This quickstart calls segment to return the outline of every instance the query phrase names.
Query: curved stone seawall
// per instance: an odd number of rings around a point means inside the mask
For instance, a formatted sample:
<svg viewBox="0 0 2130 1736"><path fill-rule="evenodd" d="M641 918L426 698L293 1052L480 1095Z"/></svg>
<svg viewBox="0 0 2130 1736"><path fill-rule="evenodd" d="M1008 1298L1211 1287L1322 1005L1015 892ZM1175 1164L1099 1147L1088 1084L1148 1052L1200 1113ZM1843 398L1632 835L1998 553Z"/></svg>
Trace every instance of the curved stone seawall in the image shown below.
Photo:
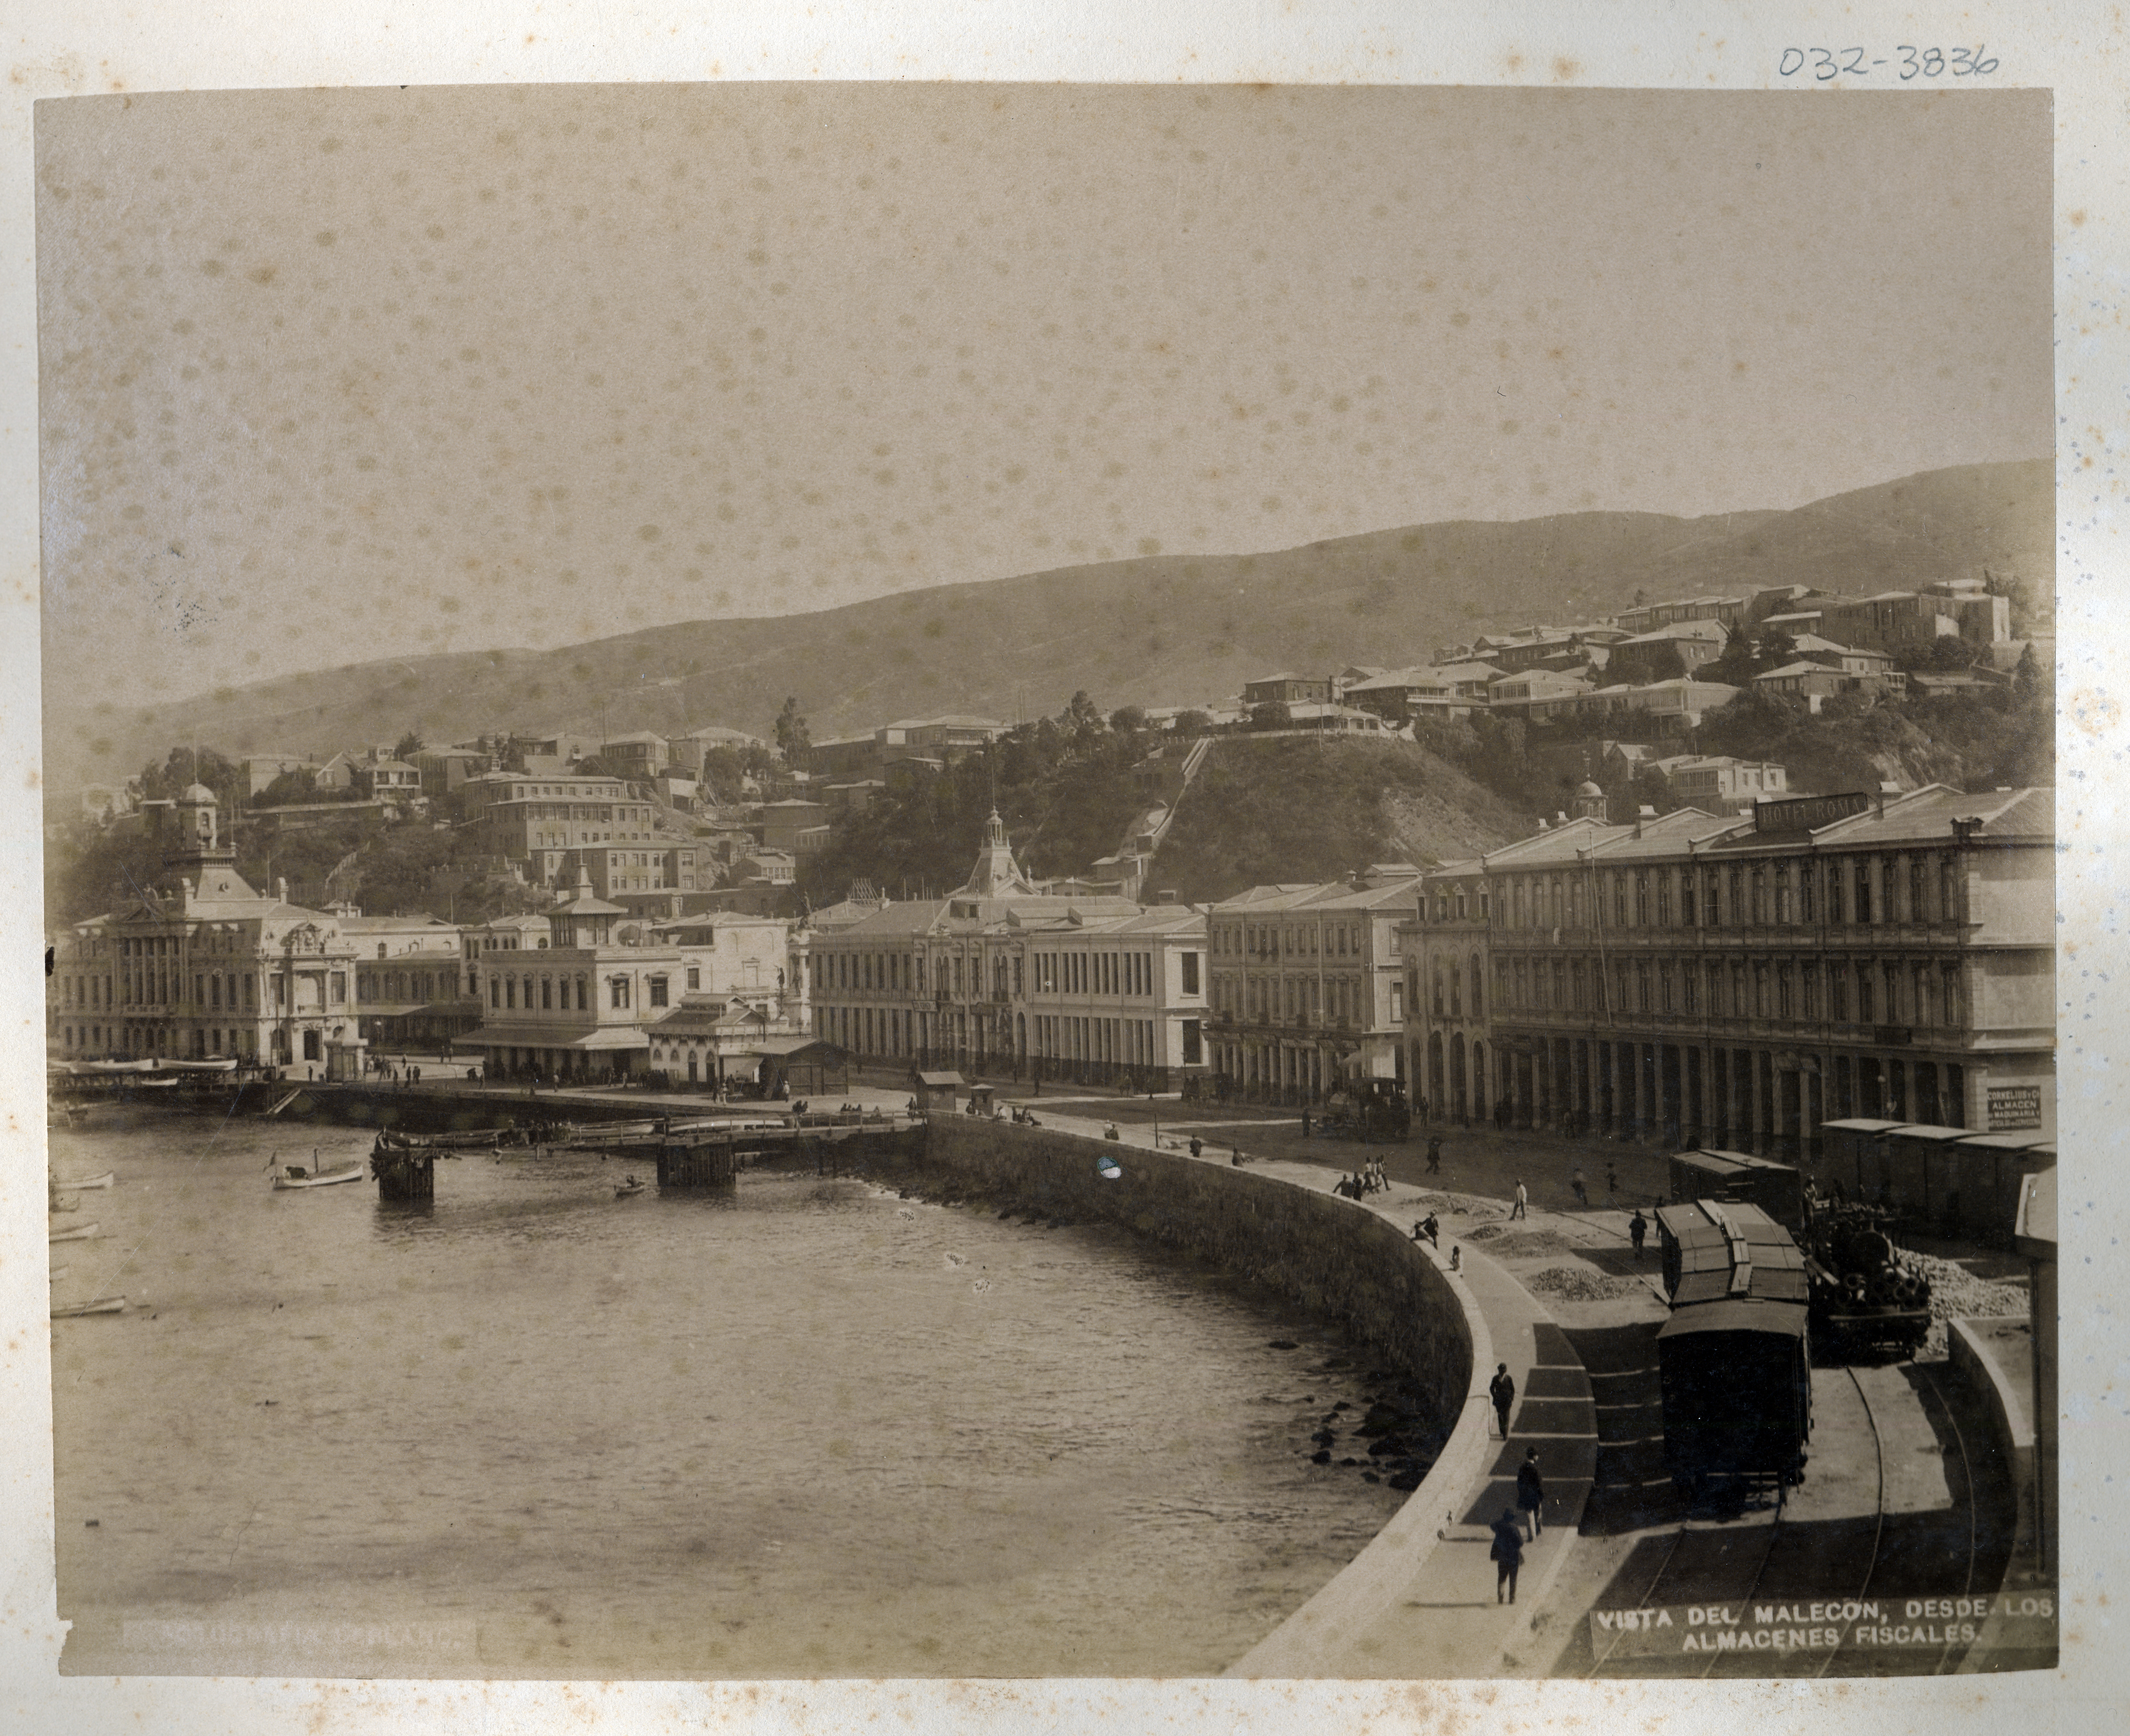
<svg viewBox="0 0 2130 1736"><path fill-rule="evenodd" d="M1362 1205L1257 1173L1129 1144L967 1118L934 1118L918 1165L926 1174L1024 1209L1065 1218L1097 1218L1126 1226L1168 1246L1195 1252L1339 1320L1421 1386L1446 1432L1461 1419L1473 1376L1474 1343L1466 1304L1425 1252L1389 1221ZM1116 1180L1104 1179L1096 1166L1106 1156L1120 1167Z"/></svg>

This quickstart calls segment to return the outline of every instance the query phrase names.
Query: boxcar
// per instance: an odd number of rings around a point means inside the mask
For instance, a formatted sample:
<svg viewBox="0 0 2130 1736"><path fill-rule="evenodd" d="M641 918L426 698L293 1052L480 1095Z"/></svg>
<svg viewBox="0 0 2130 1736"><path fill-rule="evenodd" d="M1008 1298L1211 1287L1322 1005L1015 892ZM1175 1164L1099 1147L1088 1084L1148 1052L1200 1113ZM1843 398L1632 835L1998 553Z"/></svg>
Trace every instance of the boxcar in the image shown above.
<svg viewBox="0 0 2130 1736"><path fill-rule="evenodd" d="M1710 1199L1726 1203L1756 1205L1780 1223L1797 1223L1801 1214L1801 1183L1796 1166L1728 1150L1699 1149L1674 1154L1669 1164L1671 1198L1682 1201Z"/></svg>
<svg viewBox="0 0 2130 1736"><path fill-rule="evenodd" d="M1683 1493L1691 1494L1717 1481L1772 1483L1779 1491L1803 1481L1812 1420L1806 1280L1803 1255L1789 1233L1758 1206L1705 1200L1662 1208L1658 1214L1665 1284L1674 1311L1657 1335L1666 1468Z"/></svg>

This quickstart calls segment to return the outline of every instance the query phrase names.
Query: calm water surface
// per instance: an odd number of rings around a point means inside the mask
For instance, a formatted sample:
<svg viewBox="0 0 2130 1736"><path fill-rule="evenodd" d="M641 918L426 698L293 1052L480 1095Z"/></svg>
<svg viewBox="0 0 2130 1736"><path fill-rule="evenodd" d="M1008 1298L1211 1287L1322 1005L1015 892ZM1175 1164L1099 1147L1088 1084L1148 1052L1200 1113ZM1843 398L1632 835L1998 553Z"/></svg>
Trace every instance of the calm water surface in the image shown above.
<svg viewBox="0 0 2130 1736"><path fill-rule="evenodd" d="M855 1182L753 1171L728 1196L613 1197L618 1166L582 1153L440 1163L432 1209L381 1205L371 1184L275 1193L270 1161L365 1157L361 1133L153 1114L50 1137L56 1172L119 1177L54 1225L98 1220L99 1239L53 1247L56 1301L124 1292L131 1312L52 1324L60 1612L74 1622L69 1672L619 1676L1206 1674L1225 1667L1353 1557L1401 1499L1352 1471L1310 1465L1308 1435L1336 1399L1359 1400L1367 1359L1327 1328L1101 1226L1047 1229L885 1196Z"/></svg>

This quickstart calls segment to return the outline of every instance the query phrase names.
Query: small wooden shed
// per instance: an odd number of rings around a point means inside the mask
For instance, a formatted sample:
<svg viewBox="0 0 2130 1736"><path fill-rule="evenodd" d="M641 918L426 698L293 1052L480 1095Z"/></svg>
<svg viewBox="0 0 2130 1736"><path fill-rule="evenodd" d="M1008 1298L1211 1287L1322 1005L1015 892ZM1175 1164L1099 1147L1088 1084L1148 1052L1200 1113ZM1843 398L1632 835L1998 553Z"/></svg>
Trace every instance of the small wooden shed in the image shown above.
<svg viewBox="0 0 2130 1736"><path fill-rule="evenodd" d="M913 1073L913 1092L919 1114L953 1114L957 1108L957 1095L965 1089L965 1082L957 1071L934 1071L915 1070Z"/></svg>

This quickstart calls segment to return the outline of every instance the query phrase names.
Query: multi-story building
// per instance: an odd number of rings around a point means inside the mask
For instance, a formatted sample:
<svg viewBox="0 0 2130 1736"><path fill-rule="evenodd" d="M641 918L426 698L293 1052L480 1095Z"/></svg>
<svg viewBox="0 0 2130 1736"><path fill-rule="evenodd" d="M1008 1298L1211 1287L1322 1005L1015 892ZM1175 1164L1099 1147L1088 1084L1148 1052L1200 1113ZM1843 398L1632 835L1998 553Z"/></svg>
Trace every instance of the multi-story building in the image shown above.
<svg viewBox="0 0 2130 1736"><path fill-rule="evenodd" d="M1744 599L1712 595L1639 605L1621 613L1617 618L1618 626L1631 634L1640 634L1671 623L1692 621L1710 621L1728 627L1741 621L1747 608Z"/></svg>
<svg viewBox="0 0 2130 1736"><path fill-rule="evenodd" d="M1713 814L1735 815L1749 812L1760 802L1787 794L1787 769L1780 764L1746 761L1732 756L1682 756L1657 762L1672 791L1683 805Z"/></svg>
<svg viewBox="0 0 2130 1736"><path fill-rule="evenodd" d="M1407 1074L1401 1032L1405 1018L1404 925L1410 918L1421 870L1408 863L1374 866L1350 881L1258 886L1209 908L1207 935L1211 988L1211 1063L1225 1090L1258 1101L1307 1103L1320 1100L1353 1076L1403 1080Z"/></svg>
<svg viewBox="0 0 2130 1736"><path fill-rule="evenodd" d="M1762 804L1747 823L1685 810L1625 826L1583 818L1426 876L1411 937L1409 1062L1422 1094L1452 1119L1493 1113L1511 1123L1811 1157L1822 1122L1857 1116L1995 1130L2054 1129L2053 794L2044 788L1969 794L1936 785L1907 795L1812 797Z"/></svg>
<svg viewBox="0 0 2130 1736"><path fill-rule="evenodd" d="M598 751L599 758L625 777L649 782L674 762L673 748L667 738L651 732L641 731L621 734L600 743ZM700 754L694 769L700 770Z"/></svg>
<svg viewBox="0 0 2130 1736"><path fill-rule="evenodd" d="M523 865L528 880L553 885L568 868L570 851L593 846L656 847L653 804L630 796L626 782L617 777L491 772L468 780L461 792L467 818L481 852Z"/></svg>
<svg viewBox="0 0 2130 1736"><path fill-rule="evenodd" d="M790 984L795 969L786 923L739 921L728 935L700 925L657 930L595 894L581 870L573 892L542 918L550 930L542 945L485 951L476 966L483 1023L459 1042L484 1050L491 1074L513 1078L534 1072L555 1080L637 1076L649 1068L652 1030L693 993L747 1001L781 1030L802 1031L803 1000Z"/></svg>
<svg viewBox="0 0 2130 1736"><path fill-rule="evenodd" d="M1126 1078L1164 1090L1205 1063L1205 913L1180 904L1144 907L1122 897L1060 893L1029 882L1014 860L1003 824L994 813L969 881L943 899L844 904L816 915L805 949L814 1028L819 1037L870 1061L1006 1071L1016 1075L1109 1083Z"/></svg>
<svg viewBox="0 0 2130 1736"><path fill-rule="evenodd" d="M1307 677L1287 670L1246 682L1242 693L1245 708L1263 704L1330 703L1333 698L1333 684L1330 677Z"/></svg>
<svg viewBox="0 0 2130 1736"><path fill-rule="evenodd" d="M671 891L692 892L709 889L715 883L715 872L709 860L707 847L657 836L650 843L576 847L561 851L556 879L573 885L581 870L599 898L613 901L631 894Z"/></svg>
<svg viewBox="0 0 2130 1736"><path fill-rule="evenodd" d="M54 1052L60 1059L219 1057L341 1077L359 1071L355 945L333 913L289 904L285 880L270 894L256 892L235 871L233 851L220 843L217 804L212 790L194 784L172 804L172 851L157 881L125 908L78 925L55 947L47 1016Z"/></svg>
<svg viewBox="0 0 2130 1736"><path fill-rule="evenodd" d="M479 1005L461 980L464 942L458 926L428 914L366 917L350 906L335 911L341 931L355 948L357 1032L370 1046L395 1048L447 1043L479 1023Z"/></svg>

